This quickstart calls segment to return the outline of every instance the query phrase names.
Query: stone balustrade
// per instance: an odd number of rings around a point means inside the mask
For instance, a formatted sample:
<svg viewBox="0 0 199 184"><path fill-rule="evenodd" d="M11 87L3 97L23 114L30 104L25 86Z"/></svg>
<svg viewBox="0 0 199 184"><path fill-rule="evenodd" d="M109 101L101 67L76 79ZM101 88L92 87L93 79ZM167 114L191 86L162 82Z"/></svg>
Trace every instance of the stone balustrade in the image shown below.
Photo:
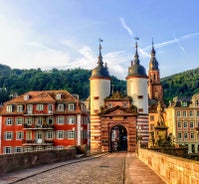
<svg viewBox="0 0 199 184"><path fill-rule="evenodd" d="M59 150L49 150L33 152L20 153L12 154L6 154L0 155L0 175L2 175L5 173L6 173L18 170L29 168L45 164L49 164L51 163L69 160L75 158L76 153L76 149L74 148L67 148L69 149Z"/></svg>
<svg viewBox="0 0 199 184"><path fill-rule="evenodd" d="M140 148L138 151L138 156L141 161L142 161L158 174L166 183L171 184L182 184L195 183L199 183L199 162L197 161L187 159L169 155L162 153ZM144 174L143 172L143 176L144 178Z"/></svg>

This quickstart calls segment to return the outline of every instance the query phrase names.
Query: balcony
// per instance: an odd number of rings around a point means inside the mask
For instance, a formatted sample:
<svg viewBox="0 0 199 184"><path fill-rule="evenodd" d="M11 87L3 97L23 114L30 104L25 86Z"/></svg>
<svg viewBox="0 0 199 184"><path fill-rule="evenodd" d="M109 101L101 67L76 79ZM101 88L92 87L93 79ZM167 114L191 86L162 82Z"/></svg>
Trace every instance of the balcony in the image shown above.
<svg viewBox="0 0 199 184"><path fill-rule="evenodd" d="M25 145L28 146L26 145L32 146L36 146L41 145L45 146L43 145L49 146L53 145L54 141L54 140L51 139L47 140L49 139L42 140L44 139L26 140L24 139L22 143L23 143L24 147Z"/></svg>
<svg viewBox="0 0 199 184"><path fill-rule="evenodd" d="M24 115L29 116L46 116L53 115L53 111L52 110L44 111L40 111L36 110L38 111L29 110L27 111L26 111Z"/></svg>
<svg viewBox="0 0 199 184"><path fill-rule="evenodd" d="M54 125L52 124L48 124L36 125L32 125L24 124L23 127L23 129L27 130L25 129L30 130L50 130L54 129Z"/></svg>

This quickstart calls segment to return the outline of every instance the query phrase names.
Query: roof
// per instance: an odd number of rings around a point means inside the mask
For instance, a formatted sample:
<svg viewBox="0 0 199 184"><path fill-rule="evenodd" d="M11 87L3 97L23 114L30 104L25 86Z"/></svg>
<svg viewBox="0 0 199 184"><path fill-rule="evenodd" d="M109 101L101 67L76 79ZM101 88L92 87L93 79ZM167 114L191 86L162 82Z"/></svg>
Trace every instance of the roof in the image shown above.
<svg viewBox="0 0 199 184"><path fill-rule="evenodd" d="M98 60L97 65L98 63L97 67L95 67L92 71L91 78L99 77L102 78L110 78L109 72L108 69L106 62L104 66L103 59L101 52L101 48L102 50L101 44L99 44L99 53Z"/></svg>
<svg viewBox="0 0 199 184"><path fill-rule="evenodd" d="M131 61L131 65L128 70L128 74L127 78L130 77L147 77L146 71L145 69L140 63L138 52L138 48L137 50L138 47L136 42L136 50L134 58L134 61Z"/></svg>

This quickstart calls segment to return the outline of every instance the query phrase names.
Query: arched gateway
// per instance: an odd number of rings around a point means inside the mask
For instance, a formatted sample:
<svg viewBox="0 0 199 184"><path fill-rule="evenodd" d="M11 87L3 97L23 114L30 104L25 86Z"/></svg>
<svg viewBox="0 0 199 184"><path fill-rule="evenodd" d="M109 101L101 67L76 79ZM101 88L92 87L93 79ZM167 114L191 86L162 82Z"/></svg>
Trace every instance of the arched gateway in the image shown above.
<svg viewBox="0 0 199 184"><path fill-rule="evenodd" d="M117 125L113 127L110 132L110 144L111 152L120 151L127 151L128 149L128 138L127 131L125 127L121 125Z"/></svg>

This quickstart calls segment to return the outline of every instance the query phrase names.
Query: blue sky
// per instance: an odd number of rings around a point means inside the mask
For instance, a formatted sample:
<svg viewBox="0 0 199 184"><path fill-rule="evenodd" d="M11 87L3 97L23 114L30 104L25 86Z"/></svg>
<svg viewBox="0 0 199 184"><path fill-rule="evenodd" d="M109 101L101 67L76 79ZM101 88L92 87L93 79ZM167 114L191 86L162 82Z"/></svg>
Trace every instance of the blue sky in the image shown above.
<svg viewBox="0 0 199 184"><path fill-rule="evenodd" d="M134 37L136 36L140 38L138 42L140 61L147 71L150 58L151 44L153 38L156 51L156 57L159 63L160 72L162 77L181 72L198 67L199 59L199 0L167 0L163 1L157 0L56 0L0 0L0 63L7 65L13 68L27 69L32 68L40 68L44 70L53 68L64 69L81 67L79 68L91 69L96 66L98 54L98 41L99 37L103 39L102 48L103 59L108 65L110 73L121 79L125 79L131 61L134 57L135 49L134 47L135 43Z"/></svg>

